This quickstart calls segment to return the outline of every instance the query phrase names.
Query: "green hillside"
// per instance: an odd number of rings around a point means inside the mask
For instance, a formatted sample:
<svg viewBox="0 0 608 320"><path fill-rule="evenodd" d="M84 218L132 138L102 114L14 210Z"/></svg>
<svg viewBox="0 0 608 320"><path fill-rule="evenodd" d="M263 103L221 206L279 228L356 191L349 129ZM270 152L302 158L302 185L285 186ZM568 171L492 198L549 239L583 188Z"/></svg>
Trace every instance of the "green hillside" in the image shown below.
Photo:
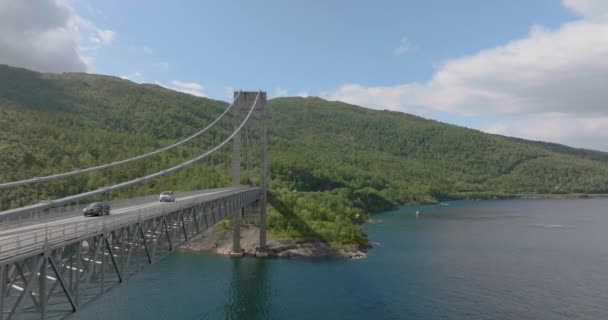
<svg viewBox="0 0 608 320"><path fill-rule="evenodd" d="M371 110L338 102L330 102L315 98L282 98L271 101L272 140L275 177L289 188L304 190L328 190L343 186L355 189L370 187L382 192L387 197L400 203L421 202L450 198L475 197L483 195L506 195L522 193L608 193L608 153L493 135L395 112Z"/></svg>
<svg viewBox="0 0 608 320"><path fill-rule="evenodd" d="M390 208L404 203L431 203L446 199L504 197L526 193L608 193L608 153L570 148L565 146L492 135L396 112L371 110L338 102L331 102L316 98L280 98L269 101L269 133L272 182L271 200L273 207L269 216L270 229L276 233L294 237L321 237L336 243L364 242L358 222L365 221L368 212ZM4 182L65 171L122 159L164 146L202 128L226 108L227 103L182 94L153 85L137 84L114 77L84 74L43 74L0 65L0 181ZM95 188L157 170L190 158L204 147L195 143L152 161L119 167L106 174L100 173L37 186L36 195L42 199ZM114 196L123 197L156 192L161 189L185 190L229 184L228 173L215 170L212 163L195 167L185 172ZM32 187L0 192L1 209L25 204L25 195L32 197Z"/></svg>

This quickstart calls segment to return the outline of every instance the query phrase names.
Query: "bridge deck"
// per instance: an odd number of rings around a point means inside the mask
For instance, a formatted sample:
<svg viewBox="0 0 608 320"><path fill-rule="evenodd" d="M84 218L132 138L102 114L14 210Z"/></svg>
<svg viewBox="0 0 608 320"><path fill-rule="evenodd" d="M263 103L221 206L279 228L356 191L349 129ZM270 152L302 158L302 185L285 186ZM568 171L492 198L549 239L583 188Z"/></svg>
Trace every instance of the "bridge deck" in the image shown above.
<svg viewBox="0 0 608 320"><path fill-rule="evenodd" d="M197 192L176 193L176 201L171 203L160 203L157 196L152 196L111 202L111 214L107 216L93 217L84 217L81 212L82 206L76 206L64 212L50 221L40 222L32 222L23 226L23 221L13 227L9 226L0 230L0 262L29 252L41 250L45 243L52 246L75 239L109 231L171 212L177 211L198 204L208 202L253 190L258 188L224 188L195 191Z"/></svg>

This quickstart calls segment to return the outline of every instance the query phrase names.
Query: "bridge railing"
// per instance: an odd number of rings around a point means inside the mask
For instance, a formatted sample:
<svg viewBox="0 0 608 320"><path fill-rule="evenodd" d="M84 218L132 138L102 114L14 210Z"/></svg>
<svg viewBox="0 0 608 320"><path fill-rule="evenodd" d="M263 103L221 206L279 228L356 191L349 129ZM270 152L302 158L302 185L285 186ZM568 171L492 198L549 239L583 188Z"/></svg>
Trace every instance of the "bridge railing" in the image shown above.
<svg viewBox="0 0 608 320"><path fill-rule="evenodd" d="M82 209L88 205L87 203L68 206L57 207L42 211L31 211L18 215L0 215L0 230L20 227L21 226L49 222L60 218L64 219L79 216L82 214ZM111 208L121 208L130 205L132 206L147 203L153 202L159 198L159 195L148 195L150 196L145 196L127 199L113 200L109 202ZM201 193L201 189L196 191L180 192L179 197L186 197ZM220 191L224 189L216 189Z"/></svg>
<svg viewBox="0 0 608 320"><path fill-rule="evenodd" d="M24 231L16 230L11 234L0 236L0 261L30 253L39 251L45 244L51 246L57 245L67 241L74 240L85 236L89 236L97 234L101 232L108 232L129 225L151 219L184 209L190 208L200 203L210 202L218 199L207 199L203 201L195 198L188 201L173 203L165 203L153 207L137 209L136 211L118 215L105 217L98 219L92 218L84 221L63 223L50 225L30 231ZM255 197L255 193L260 191L257 187L244 190L253 202ZM233 196L239 193L233 193L226 196Z"/></svg>

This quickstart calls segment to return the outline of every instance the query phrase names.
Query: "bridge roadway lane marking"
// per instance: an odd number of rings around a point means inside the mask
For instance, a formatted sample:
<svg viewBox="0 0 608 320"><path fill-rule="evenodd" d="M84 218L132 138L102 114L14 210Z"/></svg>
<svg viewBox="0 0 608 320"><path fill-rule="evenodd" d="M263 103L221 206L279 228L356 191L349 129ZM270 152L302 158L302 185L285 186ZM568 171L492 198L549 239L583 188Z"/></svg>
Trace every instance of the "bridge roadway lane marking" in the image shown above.
<svg viewBox="0 0 608 320"><path fill-rule="evenodd" d="M139 210L156 206L159 206L165 204L158 201L154 202L111 210L111 214L108 216L94 217L85 217L81 215L74 217L54 221L45 223L40 223L33 225L9 229L0 231L0 241L8 236L29 231L50 227L61 226L59 225L74 223L91 219L108 218L122 214L128 213L135 210ZM224 189L217 191L204 193L176 198L176 203L181 201L222 193L232 194L235 189Z"/></svg>

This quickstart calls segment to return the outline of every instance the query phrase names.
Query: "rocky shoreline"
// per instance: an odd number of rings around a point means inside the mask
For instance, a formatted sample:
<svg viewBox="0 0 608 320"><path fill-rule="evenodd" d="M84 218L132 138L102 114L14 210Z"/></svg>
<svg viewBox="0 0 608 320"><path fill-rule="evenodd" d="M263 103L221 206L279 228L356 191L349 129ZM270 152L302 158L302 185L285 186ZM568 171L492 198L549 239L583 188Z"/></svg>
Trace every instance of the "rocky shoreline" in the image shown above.
<svg viewBox="0 0 608 320"><path fill-rule="evenodd" d="M304 240L296 240L278 239L267 232L267 252L269 257L292 258L327 258L358 259L367 257L367 251L372 247L348 246L335 249L331 244L326 241L316 239ZM214 232L213 228L209 228L198 236L182 246L179 250L194 252L211 252L223 255L231 255L233 231L219 232ZM258 253L259 235L259 228L255 226L242 226L240 231L242 252L244 256L254 256Z"/></svg>

